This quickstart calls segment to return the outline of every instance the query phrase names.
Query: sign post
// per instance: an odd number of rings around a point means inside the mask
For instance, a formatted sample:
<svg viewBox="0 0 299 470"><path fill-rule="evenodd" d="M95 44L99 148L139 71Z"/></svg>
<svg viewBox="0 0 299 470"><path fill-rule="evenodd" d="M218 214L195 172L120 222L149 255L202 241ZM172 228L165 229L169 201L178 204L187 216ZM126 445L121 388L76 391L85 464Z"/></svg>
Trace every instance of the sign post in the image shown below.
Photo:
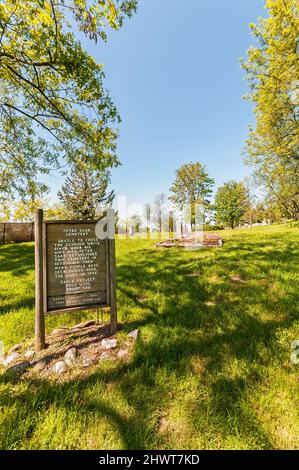
<svg viewBox="0 0 299 470"><path fill-rule="evenodd" d="M43 210L36 210L35 231L36 301L36 351L45 348L45 336L44 315L49 314L55 314L65 312L110 307L110 327L112 335L117 329L116 285L115 266L115 251L114 212L109 210L107 216L99 221L43 221Z"/></svg>
<svg viewBox="0 0 299 470"><path fill-rule="evenodd" d="M35 320L35 349L37 352L45 348L45 327L44 323L43 300L43 244L42 235L43 213L43 209L37 209L35 213L35 307L36 311Z"/></svg>
<svg viewBox="0 0 299 470"><path fill-rule="evenodd" d="M114 216L114 212L111 218L110 225L107 229L109 234L109 261L110 259L109 265L110 287L110 319L112 334L117 330L117 312L116 289L116 272L115 267L116 263L115 258L115 233Z"/></svg>

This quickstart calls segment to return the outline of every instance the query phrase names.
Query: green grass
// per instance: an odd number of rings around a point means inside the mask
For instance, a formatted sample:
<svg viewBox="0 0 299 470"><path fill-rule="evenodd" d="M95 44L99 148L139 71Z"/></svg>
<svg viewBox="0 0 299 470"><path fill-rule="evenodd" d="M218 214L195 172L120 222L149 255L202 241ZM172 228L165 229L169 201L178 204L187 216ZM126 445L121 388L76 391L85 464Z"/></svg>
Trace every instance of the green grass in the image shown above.
<svg viewBox="0 0 299 470"><path fill-rule="evenodd" d="M234 449L299 449L299 367L290 363L291 342L299 337L298 288L298 251L299 229L285 226L222 232L226 242L223 248L190 252L179 250L156 250L152 240L119 240L117 244L117 265L119 320L125 323L125 332L140 327L141 335L130 363L116 362L103 364L92 370L88 377L61 383L38 378L16 381L4 375L0 376L0 449ZM8 348L17 342L32 338L34 323L34 295L33 244L0 246L0 337ZM92 315L85 312L47 318L47 331L58 325L73 324Z"/></svg>

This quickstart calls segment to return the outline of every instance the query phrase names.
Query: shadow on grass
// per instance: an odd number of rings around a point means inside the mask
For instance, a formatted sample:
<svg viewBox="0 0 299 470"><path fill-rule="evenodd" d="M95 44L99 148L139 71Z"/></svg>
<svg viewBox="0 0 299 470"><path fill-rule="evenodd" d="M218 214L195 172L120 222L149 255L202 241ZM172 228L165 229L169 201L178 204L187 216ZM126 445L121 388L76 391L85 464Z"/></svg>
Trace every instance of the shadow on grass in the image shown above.
<svg viewBox="0 0 299 470"><path fill-rule="evenodd" d="M34 271L34 243L19 243L21 244L0 245L0 276L2 272L3 273L8 272L14 276L22 276Z"/></svg>
<svg viewBox="0 0 299 470"><path fill-rule="evenodd" d="M191 404L191 411L187 418L191 428L202 430L198 424L202 415L208 415L208 410L212 410L211 423L223 437L238 434L245 444L249 435L256 448L274 448L271 439L251 412L248 394L265 380L263 371L282 351L282 347L275 340L276 332L282 328L290 328L299 315L295 310L297 296L295 288L288 304L293 309L286 311L283 302L265 295L265 286L241 284L234 287L225 274L230 270L246 271L246 263L250 263L259 278L260 274L260 261L266 262L261 266L263 274L271 284L271 271L275 263L288 263L288 270L296 272L296 259L292 246L279 250L262 251L260 246L241 242L237 248L228 244L222 252L210 250L198 255L179 252L158 252L146 249L130 253L118 267L118 288L121 299L125 299L128 303L149 313L141 320L126 321L125 331L139 326L151 332L150 336L138 340L133 358L129 364L119 363L110 369L96 369L90 376L60 384L38 379L30 379L30 388L14 393L15 414L25 402L34 424L29 425L26 436L21 436L17 445L21 446L24 438L29 439L34 427L37 423L37 410L48 410L53 405L66 410L75 410L82 416L106 417L112 423L121 439L123 449L145 449L168 445L158 433L160 411L169 407L171 402L170 392L176 393L174 381L159 381L159 374L163 369L165 377L176 377L177 382L188 381L193 358L205 359L205 366L197 382L198 389L205 389L208 397L206 402L199 398ZM111 399L101 397L84 399L83 403L77 399L99 382L116 384L123 399L134 411L129 415L119 412ZM210 285L205 278L205 270L216 263L220 281ZM266 314L259 318L247 312L248 307L253 302L257 303ZM231 377L230 360L242 364L237 377ZM0 398L0 406L8 406L12 403L10 394L2 394ZM221 298L221 303L211 307L204 303L212 298ZM10 415L6 424L11 426L11 419L18 428L19 422ZM4 376L0 379L4 383L13 383L13 379ZM197 277L187 277L195 271ZM233 290L235 301L229 298ZM243 264L239 264L241 251ZM290 278L290 284L296 281Z"/></svg>

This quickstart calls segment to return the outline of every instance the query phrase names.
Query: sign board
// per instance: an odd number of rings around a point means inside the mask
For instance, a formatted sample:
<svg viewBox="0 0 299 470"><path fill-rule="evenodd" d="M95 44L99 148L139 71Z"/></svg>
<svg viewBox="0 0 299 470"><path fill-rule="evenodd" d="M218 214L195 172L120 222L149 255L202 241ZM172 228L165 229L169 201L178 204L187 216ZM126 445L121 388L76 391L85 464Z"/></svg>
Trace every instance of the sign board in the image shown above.
<svg viewBox="0 0 299 470"><path fill-rule="evenodd" d="M36 350L44 348L44 315L79 310L96 309L102 307L110 307L111 317L111 325L116 328L115 249L114 232L111 228L112 223L114 228L114 217L108 217L100 221L100 229L97 234L98 221L42 221L42 211L38 210L35 221L36 261ZM103 226L106 226L106 232L103 231Z"/></svg>
<svg viewBox="0 0 299 470"><path fill-rule="evenodd" d="M48 313L65 310L105 306L109 306L109 264L108 239L101 240L96 237L96 222L50 222L43 222L43 240L44 272L43 292L44 298L44 312Z"/></svg>

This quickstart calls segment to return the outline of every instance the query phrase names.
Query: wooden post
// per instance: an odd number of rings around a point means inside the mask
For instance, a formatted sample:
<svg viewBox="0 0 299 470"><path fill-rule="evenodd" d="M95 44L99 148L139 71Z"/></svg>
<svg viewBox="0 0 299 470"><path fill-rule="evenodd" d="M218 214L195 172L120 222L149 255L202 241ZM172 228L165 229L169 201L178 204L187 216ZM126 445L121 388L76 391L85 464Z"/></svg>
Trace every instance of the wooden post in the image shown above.
<svg viewBox="0 0 299 470"><path fill-rule="evenodd" d="M45 348L45 326L44 322L43 299L43 255L42 236L42 232L43 210L38 208L35 213L35 350L39 351Z"/></svg>
<svg viewBox="0 0 299 470"><path fill-rule="evenodd" d="M5 234L6 228L6 224L4 221L3 234L3 244L5 244Z"/></svg>
<svg viewBox="0 0 299 470"><path fill-rule="evenodd" d="M115 253L115 222L114 211L109 210L107 233L108 231L109 261L109 266L110 288L110 323L111 333L114 334L117 330L117 313L116 290L116 271L115 264L116 266Z"/></svg>

